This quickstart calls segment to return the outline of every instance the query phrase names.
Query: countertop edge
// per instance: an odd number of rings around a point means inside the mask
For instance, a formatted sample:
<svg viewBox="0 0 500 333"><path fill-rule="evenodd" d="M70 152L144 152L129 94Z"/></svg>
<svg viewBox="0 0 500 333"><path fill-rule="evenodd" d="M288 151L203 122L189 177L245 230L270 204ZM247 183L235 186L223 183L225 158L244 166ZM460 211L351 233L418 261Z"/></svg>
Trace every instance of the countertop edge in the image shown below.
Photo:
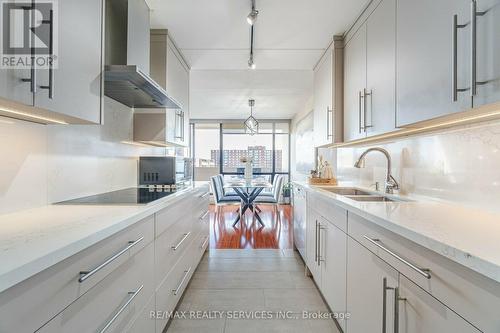
<svg viewBox="0 0 500 333"><path fill-rule="evenodd" d="M305 188L307 191L311 191L331 200L337 205L377 225L385 229L411 241L435 253L444 257L488 278L500 283L500 266L466 251L452 246L441 241L427 236L372 214L364 210L349 204L349 203L339 199L335 194L326 191L304 182L293 181L293 183ZM448 251L441 251L444 246ZM449 255L453 253L456 255Z"/></svg>
<svg viewBox="0 0 500 333"><path fill-rule="evenodd" d="M208 182L204 185L200 185L191 187L179 192L178 195L165 197L152 204L145 205L143 210L126 217L106 228L98 231L94 234L87 236L33 260L5 273L0 276L0 293L5 291L47 269L106 239L123 230L169 206L191 194L198 191L204 187L208 187ZM72 205L65 205L66 207Z"/></svg>

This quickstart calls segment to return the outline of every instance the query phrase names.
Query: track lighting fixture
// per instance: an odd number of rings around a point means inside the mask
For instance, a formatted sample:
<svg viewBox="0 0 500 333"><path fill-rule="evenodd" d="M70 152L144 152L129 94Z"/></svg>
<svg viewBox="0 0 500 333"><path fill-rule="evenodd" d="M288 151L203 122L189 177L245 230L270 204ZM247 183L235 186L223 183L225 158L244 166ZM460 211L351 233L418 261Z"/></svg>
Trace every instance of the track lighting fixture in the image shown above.
<svg viewBox="0 0 500 333"><path fill-rule="evenodd" d="M251 0L251 11L249 15L247 17L247 22L251 25L250 30L250 54L248 62L248 67L253 70L257 67L254 61L253 51L254 39L254 24L256 20L258 15L258 11L255 8L255 0Z"/></svg>
<svg viewBox="0 0 500 333"><path fill-rule="evenodd" d="M248 61L248 65L250 69L256 69L256 64L254 63L253 56L250 56L249 60Z"/></svg>
<svg viewBox="0 0 500 333"><path fill-rule="evenodd" d="M259 12L255 9L253 7L250 13L249 13L247 17L247 21L249 25L253 25L257 19L258 15Z"/></svg>

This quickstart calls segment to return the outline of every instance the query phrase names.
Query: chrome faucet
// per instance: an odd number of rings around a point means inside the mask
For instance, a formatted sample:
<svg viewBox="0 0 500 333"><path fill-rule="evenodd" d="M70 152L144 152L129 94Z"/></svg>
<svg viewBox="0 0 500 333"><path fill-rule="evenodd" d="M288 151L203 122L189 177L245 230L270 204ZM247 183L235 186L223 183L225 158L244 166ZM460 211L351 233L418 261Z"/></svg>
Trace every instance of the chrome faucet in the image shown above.
<svg viewBox="0 0 500 333"><path fill-rule="evenodd" d="M371 148L362 153L357 161L354 166L357 168L362 168L362 163L368 153L375 151L381 152L387 159L387 172L385 184L385 192L389 194L393 194L393 191L399 189L399 185L392 175L391 172L391 168L392 164L390 155L388 151L382 148L374 147L376 148Z"/></svg>

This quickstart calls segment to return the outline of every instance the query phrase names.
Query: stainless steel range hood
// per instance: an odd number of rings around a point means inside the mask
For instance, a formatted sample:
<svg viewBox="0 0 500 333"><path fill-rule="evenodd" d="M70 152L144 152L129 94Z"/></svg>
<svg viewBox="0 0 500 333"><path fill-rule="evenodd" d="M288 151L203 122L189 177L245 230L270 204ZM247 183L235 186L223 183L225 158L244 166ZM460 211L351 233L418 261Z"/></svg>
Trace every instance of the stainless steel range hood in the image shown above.
<svg viewBox="0 0 500 333"><path fill-rule="evenodd" d="M111 65L105 67L105 95L131 108L180 108L179 103L169 96L165 90L150 77L144 73L136 65Z"/></svg>
<svg viewBox="0 0 500 333"><path fill-rule="evenodd" d="M179 103L170 97L163 87L150 77L150 10L145 0L106 0L106 13L105 28L106 32L104 86L104 94L109 97L131 108L152 108L175 109L180 108Z"/></svg>

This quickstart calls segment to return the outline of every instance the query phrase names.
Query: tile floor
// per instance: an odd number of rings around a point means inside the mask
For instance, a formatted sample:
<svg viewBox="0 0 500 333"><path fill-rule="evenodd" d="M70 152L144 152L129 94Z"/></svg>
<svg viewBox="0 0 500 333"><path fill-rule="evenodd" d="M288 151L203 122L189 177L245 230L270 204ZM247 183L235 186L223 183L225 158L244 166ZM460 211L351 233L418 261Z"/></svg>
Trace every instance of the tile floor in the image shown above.
<svg viewBox="0 0 500 333"><path fill-rule="evenodd" d="M304 275L304 264L295 251L283 249L240 250L226 249L211 249L204 257L198 267L177 310L188 314L186 319L173 319L167 331L168 333L189 332L217 333L272 332L302 333L307 332L328 332L337 333L338 331L332 319L303 319L303 310L310 313L329 312L312 280ZM247 319L247 316L262 316L270 316L270 319ZM191 314L197 314L202 319L190 319ZM282 317L278 319L277 314L281 313ZM209 314L213 319L206 319Z"/></svg>

